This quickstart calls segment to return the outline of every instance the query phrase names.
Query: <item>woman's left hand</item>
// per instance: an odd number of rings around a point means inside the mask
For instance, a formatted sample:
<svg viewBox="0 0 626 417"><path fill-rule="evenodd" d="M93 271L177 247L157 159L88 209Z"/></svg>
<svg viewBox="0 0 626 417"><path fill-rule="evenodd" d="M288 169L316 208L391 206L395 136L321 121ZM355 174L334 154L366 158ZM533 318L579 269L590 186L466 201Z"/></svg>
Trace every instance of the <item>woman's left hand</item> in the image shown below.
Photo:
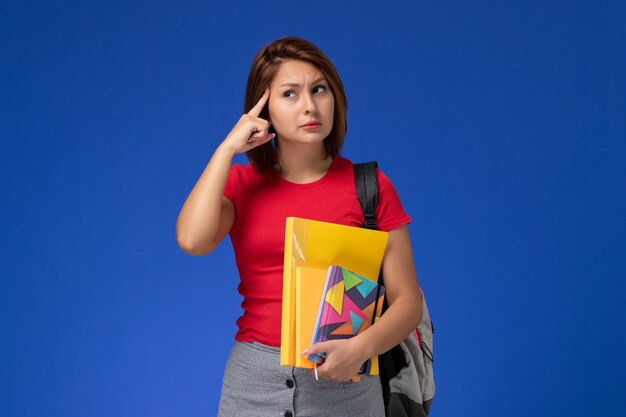
<svg viewBox="0 0 626 417"><path fill-rule="evenodd" d="M362 350L357 347L355 338L347 339L335 340L317 343L313 345L302 353L309 355L326 352L326 357L322 364L318 364L317 369L318 377L334 381L342 382L347 381L357 374L362 365L368 358L364 358ZM311 375L314 376L314 370L311 370Z"/></svg>

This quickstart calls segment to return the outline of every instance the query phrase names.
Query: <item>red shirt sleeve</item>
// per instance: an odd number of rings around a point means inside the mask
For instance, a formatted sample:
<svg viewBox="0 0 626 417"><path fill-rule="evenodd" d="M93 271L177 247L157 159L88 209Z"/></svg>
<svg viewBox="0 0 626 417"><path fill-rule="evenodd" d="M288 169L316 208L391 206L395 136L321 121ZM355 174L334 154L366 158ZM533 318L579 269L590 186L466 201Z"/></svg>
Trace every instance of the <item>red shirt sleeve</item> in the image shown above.
<svg viewBox="0 0 626 417"><path fill-rule="evenodd" d="M412 220L404 210L397 193L393 185L387 176L377 169L377 179L379 191L379 198L375 214L377 223L378 229L384 231L389 231L410 223Z"/></svg>
<svg viewBox="0 0 626 417"><path fill-rule="evenodd" d="M232 202L235 207L237 206L237 195L241 178L241 171L243 166L239 164L235 164L230 167L229 174L227 180L224 191L224 196Z"/></svg>

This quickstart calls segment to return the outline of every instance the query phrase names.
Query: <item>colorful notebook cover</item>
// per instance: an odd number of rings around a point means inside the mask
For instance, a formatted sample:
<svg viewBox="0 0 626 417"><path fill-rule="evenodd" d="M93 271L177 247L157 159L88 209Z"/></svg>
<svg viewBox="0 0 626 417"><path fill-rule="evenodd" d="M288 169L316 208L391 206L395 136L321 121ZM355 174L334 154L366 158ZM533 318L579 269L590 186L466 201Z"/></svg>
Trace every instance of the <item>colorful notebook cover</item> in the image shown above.
<svg viewBox="0 0 626 417"><path fill-rule="evenodd" d="M375 282L339 266L334 265L329 268L326 280L320 301L315 325L311 340L311 345L329 340L345 339L350 338L366 330L371 326L373 315L380 316L385 292L383 287ZM378 374L377 356L365 362L359 373ZM309 359L314 362L319 360L321 355L308 355Z"/></svg>
<svg viewBox="0 0 626 417"><path fill-rule="evenodd" d="M378 277L388 239L388 233L379 231L293 217L288 217L286 221L283 290L280 365L299 366L295 363L303 363L296 357L301 356L307 364L301 367L310 367L311 363L296 348L296 329L302 326L296 322L297 311L296 292L296 284L297 268L306 268L321 269L325 273L331 265L340 265L366 278L376 281ZM318 308L319 297L315 302ZM311 332L306 336L310 339ZM306 279L306 272L302 279ZM316 311L313 318L314 323Z"/></svg>

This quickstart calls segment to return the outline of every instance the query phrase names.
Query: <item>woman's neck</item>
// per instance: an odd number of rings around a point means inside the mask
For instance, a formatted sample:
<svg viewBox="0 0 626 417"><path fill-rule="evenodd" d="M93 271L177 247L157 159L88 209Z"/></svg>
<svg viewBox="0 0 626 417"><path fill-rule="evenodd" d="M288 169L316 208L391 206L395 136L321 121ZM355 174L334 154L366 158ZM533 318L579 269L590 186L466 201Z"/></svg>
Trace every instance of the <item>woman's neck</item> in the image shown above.
<svg viewBox="0 0 626 417"><path fill-rule="evenodd" d="M281 142L279 150L278 164L275 168L277 173L283 178L288 181L300 184L310 183L321 179L328 171L332 163L332 157L325 157L325 152L322 144L319 146L314 146L303 144L287 144Z"/></svg>

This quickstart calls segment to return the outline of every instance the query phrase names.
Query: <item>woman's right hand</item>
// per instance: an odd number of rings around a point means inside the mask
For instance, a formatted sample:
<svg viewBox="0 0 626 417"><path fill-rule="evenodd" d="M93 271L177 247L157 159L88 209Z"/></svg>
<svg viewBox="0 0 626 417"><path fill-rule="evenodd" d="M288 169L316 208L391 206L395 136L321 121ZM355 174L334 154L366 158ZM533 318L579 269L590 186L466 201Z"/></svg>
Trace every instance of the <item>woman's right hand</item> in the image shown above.
<svg viewBox="0 0 626 417"><path fill-rule="evenodd" d="M238 122L224 140L221 145L230 149L235 153L242 153L261 145L269 141L275 137L275 133L268 133L271 123L262 118L258 117L268 100L270 95L269 86L260 99L252 109L247 113L242 115Z"/></svg>

